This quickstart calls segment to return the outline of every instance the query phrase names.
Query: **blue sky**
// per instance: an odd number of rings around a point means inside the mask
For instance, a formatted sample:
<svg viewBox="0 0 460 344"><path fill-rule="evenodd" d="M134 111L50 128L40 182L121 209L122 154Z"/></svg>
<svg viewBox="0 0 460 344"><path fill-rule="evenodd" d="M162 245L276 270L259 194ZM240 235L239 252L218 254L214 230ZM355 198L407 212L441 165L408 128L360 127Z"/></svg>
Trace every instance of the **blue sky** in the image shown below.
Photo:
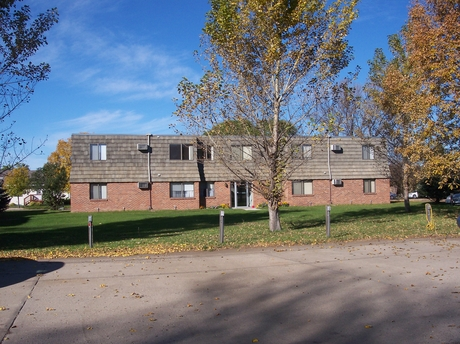
<svg viewBox="0 0 460 344"><path fill-rule="evenodd" d="M201 68L192 53L199 48L199 38L209 6L207 0L54 0L24 0L36 14L52 7L58 7L60 19L47 35L48 45L40 50L33 59L50 63L52 71L48 80L38 84L30 102L21 106L10 118L16 122L13 128L15 133L27 141L28 145L40 143L46 139L42 154L34 154L25 161L32 169L42 167L50 153L55 150L58 139L68 139L72 133L119 134L175 134L169 127L175 121L171 113L176 109L172 99L177 96L175 88L183 77L197 81L201 75ZM372 58L375 48L387 48L387 36L399 31L406 21L410 0L361 0L359 17L354 23L348 40L354 48L355 59L350 66L351 71L357 64L362 68L360 80L364 81L367 74L367 61Z"/></svg>

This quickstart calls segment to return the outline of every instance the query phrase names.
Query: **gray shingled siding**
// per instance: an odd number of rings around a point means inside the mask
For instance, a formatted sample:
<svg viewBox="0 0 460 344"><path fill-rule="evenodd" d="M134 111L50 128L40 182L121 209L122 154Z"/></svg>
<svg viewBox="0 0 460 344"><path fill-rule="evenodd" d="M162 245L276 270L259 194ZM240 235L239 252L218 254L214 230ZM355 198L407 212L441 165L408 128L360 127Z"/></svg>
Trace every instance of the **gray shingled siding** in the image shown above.
<svg viewBox="0 0 460 344"><path fill-rule="evenodd" d="M104 135L76 134L72 137L72 166L70 183L101 182L137 182L148 181L148 159L149 153L137 150L137 144L147 144L150 138L150 173L152 182L192 182L204 179L210 181L222 181L235 180L234 175L228 171L226 167L217 161L205 161L202 169L197 159L196 138L189 136L161 136L153 135L149 137L145 135ZM330 152L330 161L332 178L340 179L389 178L387 159L376 151L374 160L362 160L362 140L357 138L342 137L344 138L331 138L330 144L340 145L343 150L339 152ZM329 179L327 157L329 148L327 139L322 140L312 140L312 158L295 162L296 167L290 179ZM194 144L193 160L170 160L169 149L171 143L186 144ZM99 161L90 160L90 144L106 144L107 150L107 160ZM379 147L379 139L370 139L370 143Z"/></svg>

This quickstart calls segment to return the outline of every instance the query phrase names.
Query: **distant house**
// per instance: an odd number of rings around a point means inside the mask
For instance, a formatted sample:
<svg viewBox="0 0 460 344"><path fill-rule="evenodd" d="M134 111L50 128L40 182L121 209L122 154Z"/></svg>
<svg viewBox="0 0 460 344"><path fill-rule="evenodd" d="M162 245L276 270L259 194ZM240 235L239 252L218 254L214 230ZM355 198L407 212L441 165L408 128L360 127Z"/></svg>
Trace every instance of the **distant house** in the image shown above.
<svg viewBox="0 0 460 344"><path fill-rule="evenodd" d="M72 145L72 167L70 179L72 200L70 209L74 212L85 212L122 210L197 209L201 207L214 207L225 203L231 207L254 207L266 201L252 189L252 180L239 180L221 163L214 158L212 147L204 152L197 142L197 138L192 136L122 135L104 135L74 134L71 139ZM290 204L302 206L328 204L372 204L390 202L390 188L388 162L385 154L379 154L380 139L365 140L349 137L335 137L321 141L311 139L311 143L302 143L296 169L285 185L284 200ZM244 159L251 147L239 147L240 158Z"/></svg>

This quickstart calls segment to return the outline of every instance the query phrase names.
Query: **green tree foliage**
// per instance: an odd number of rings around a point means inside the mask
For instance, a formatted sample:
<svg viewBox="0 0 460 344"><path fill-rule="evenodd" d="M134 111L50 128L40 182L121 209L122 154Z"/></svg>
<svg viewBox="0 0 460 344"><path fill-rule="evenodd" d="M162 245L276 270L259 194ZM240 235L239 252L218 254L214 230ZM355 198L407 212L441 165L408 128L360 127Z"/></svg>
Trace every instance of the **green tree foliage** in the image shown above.
<svg viewBox="0 0 460 344"><path fill-rule="evenodd" d="M4 189L2 184L0 182L0 213L8 209L9 203L11 198L10 197Z"/></svg>
<svg viewBox="0 0 460 344"><path fill-rule="evenodd" d="M446 185L441 185L440 178L436 177L430 178L423 178L420 182L417 188L419 195L425 196L432 199L435 199L436 203L437 203L442 199L447 197L453 191Z"/></svg>
<svg viewBox="0 0 460 344"><path fill-rule="evenodd" d="M26 142L21 138L15 135L11 128L14 122L9 125L5 124L7 119L23 102L28 102L37 83L47 79L51 67L46 63L35 63L30 60L42 46L47 44L45 34L58 20L57 10L53 8L39 15L33 20L29 5L17 6L22 0L1 0L0 5L0 101L1 106L0 115L0 153L0 166L6 166L7 169L15 166L40 147L32 147L31 152L25 149ZM6 169L2 168L0 172Z"/></svg>
<svg viewBox="0 0 460 344"><path fill-rule="evenodd" d="M319 90L326 88L351 58L351 50L346 40L350 25L357 15L355 8L357 0L273 0L210 0L211 9L207 15L202 43L202 52L206 63L204 75L198 84L185 79L179 84L178 89L182 99L178 102L176 114L188 133L194 134L209 133L216 134L216 127L222 123L229 124L238 122L238 132L245 133L240 138L240 144L252 147L252 164L245 159L241 161L230 161L226 158L231 149L229 140L225 139L225 129L218 135L209 135L208 140L216 148L217 158L231 170L238 179L253 182L254 190L262 195L267 201L269 212L269 226L272 231L281 229L278 206L283 196L284 184L293 169L292 139L309 134L316 129L312 124L313 114L316 106L323 96Z"/></svg>
<svg viewBox="0 0 460 344"><path fill-rule="evenodd" d="M233 136L231 135L240 136L255 136L260 135L260 129L263 129L263 135L271 135L271 128L273 124L266 121L260 122L257 126L252 124L252 122L246 119L235 119L233 120L227 120L221 123L215 124L210 131L204 133L205 135L218 136ZM297 134L297 129L291 124L281 119L279 124L283 131L289 136L293 136Z"/></svg>
<svg viewBox="0 0 460 344"><path fill-rule="evenodd" d="M13 197L17 197L18 201L18 207L20 206L19 197L26 193L30 190L30 171L28 166L23 165L17 167L10 171L4 178L3 186L8 194Z"/></svg>
<svg viewBox="0 0 460 344"><path fill-rule="evenodd" d="M50 206L53 209L57 209L63 205L64 192L67 182L67 176L65 168L56 163L46 163L43 167L36 170L33 174L31 180L31 185L34 190L42 190L43 194L43 200L45 204Z"/></svg>

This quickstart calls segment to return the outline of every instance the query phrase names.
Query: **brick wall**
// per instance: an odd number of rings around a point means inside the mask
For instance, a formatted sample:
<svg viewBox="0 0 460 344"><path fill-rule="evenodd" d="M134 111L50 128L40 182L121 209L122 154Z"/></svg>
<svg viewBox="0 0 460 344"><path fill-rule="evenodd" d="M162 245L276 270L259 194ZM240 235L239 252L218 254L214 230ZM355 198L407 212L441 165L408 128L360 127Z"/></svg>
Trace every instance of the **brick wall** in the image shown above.
<svg viewBox="0 0 460 344"><path fill-rule="evenodd" d="M356 179L358 180L343 180L342 186L333 186L329 180L313 180L313 195L292 195L292 183L290 180L286 184L285 199L291 206L306 206L331 204L369 204L390 203L390 183L389 179L376 179L376 193L365 194L363 191L363 180Z"/></svg>
<svg viewBox="0 0 460 344"><path fill-rule="evenodd" d="M73 212L114 211L132 210L195 209L200 208L199 182L194 183L194 198L170 198L170 183L151 183L151 190L145 190L139 189L137 183L107 183L108 200L89 200L89 183L71 183L71 208ZM303 195L295 196L291 194L292 184L289 180L286 184L286 190L283 200L288 202L292 206L308 206L329 204L331 199L333 204L370 204L389 203L390 184L388 179L376 179L376 193L370 194L363 194L363 180L343 180L343 186L333 186L329 180L313 180L313 195ZM215 197L206 197L200 206L211 207L218 206L222 204L231 204L230 182L215 182ZM256 206L261 203L266 202L260 194L253 192L253 205Z"/></svg>
<svg viewBox="0 0 460 344"><path fill-rule="evenodd" d="M154 183L151 185L152 191L152 210L160 210L167 209L172 210L199 209L199 183L197 182L194 183L194 198L170 198L170 183Z"/></svg>
<svg viewBox="0 0 460 344"><path fill-rule="evenodd" d="M150 190L139 189L137 183L107 183L107 200L90 200L90 188L88 183L75 183L71 185L71 210L74 212L112 211L135 210L148 210L150 207Z"/></svg>
<svg viewBox="0 0 460 344"><path fill-rule="evenodd" d="M224 204L230 205L230 183L228 182L215 182L214 185L214 197L205 197L204 201L202 204L202 206L207 208L212 207L216 207L221 205Z"/></svg>

